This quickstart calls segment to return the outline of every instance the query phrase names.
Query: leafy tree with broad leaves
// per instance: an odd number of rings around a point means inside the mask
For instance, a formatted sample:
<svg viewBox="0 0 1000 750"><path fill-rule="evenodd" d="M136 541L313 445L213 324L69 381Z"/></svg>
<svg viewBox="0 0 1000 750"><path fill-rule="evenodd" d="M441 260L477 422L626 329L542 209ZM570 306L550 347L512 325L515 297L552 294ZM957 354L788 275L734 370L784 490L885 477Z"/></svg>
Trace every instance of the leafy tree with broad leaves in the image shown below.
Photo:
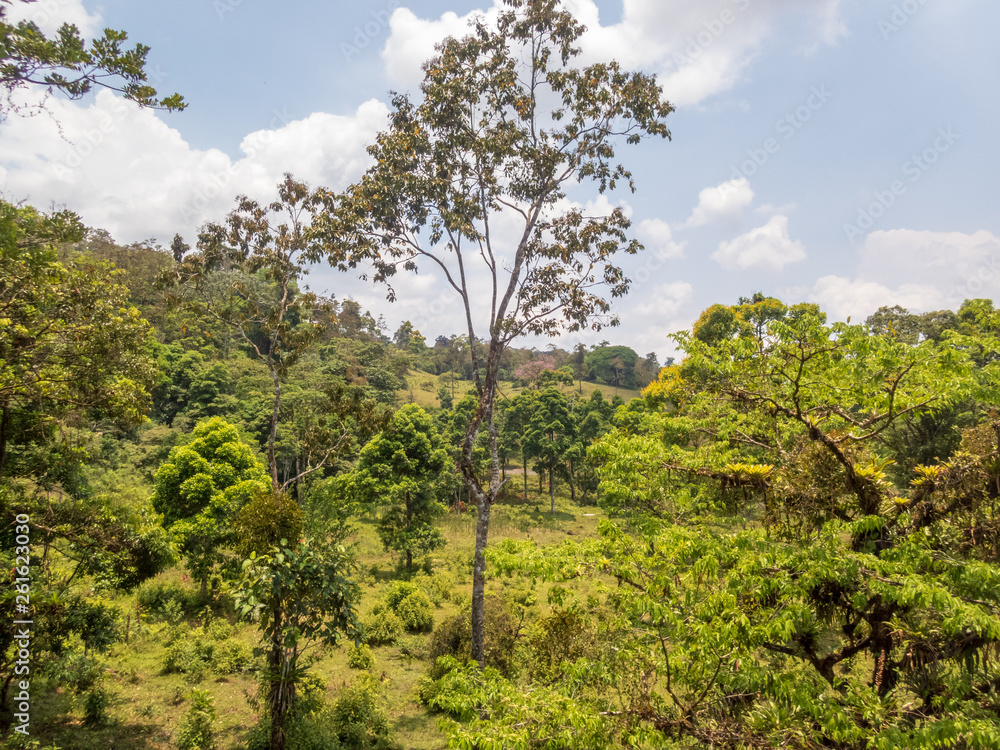
<svg viewBox="0 0 1000 750"><path fill-rule="evenodd" d="M328 548L306 539L294 545L282 540L268 555L253 556L243 563L243 579L237 595L237 609L241 616L258 622L267 664L264 687L270 724L270 750L285 750L287 720L295 704L297 687L307 670L304 658L311 650L321 645L336 645L344 633L356 639L359 634L355 608L361 594L349 577L349 559L343 548Z"/></svg>
<svg viewBox="0 0 1000 750"><path fill-rule="evenodd" d="M35 433L72 413L125 426L140 424L149 405L149 393L154 381L154 360L146 353L153 336L149 325L128 302L128 291L123 283L123 272L70 251L64 263L57 260L59 247L81 240L84 230L76 215L66 211L45 215L29 207L19 208L0 201L0 476L8 472L8 457L16 426Z"/></svg>
<svg viewBox="0 0 1000 750"><path fill-rule="evenodd" d="M408 571L412 570L414 555L427 554L445 543L443 535L432 523L444 510L435 495L436 484L452 463L433 422L419 406L410 404L402 407L393 415L385 429L361 449L356 469L343 477L345 492L359 504L380 507L378 534L385 548L403 553Z"/></svg>
<svg viewBox="0 0 1000 750"><path fill-rule="evenodd" d="M12 99L14 92L29 87L38 87L50 93L58 90L72 99L79 99L92 90L95 85L110 89L141 106L174 111L187 107L179 93L160 98L155 88L149 85L145 68L149 47L139 44L131 49L126 49L127 34L123 31L105 29L102 36L89 42L83 39L76 25L62 24L54 37L47 37L33 21L10 22L10 7L15 3L29 3L35 0L0 0L0 85L7 100L0 107L0 119L10 111L18 112L20 108Z"/></svg>
<svg viewBox="0 0 1000 750"><path fill-rule="evenodd" d="M611 385L615 387L635 388L637 384L635 376L635 368L639 358L635 351L628 347L622 346L603 346L596 348L586 355L586 365L591 377L601 383Z"/></svg>
<svg viewBox="0 0 1000 750"><path fill-rule="evenodd" d="M622 185L634 189L631 173L614 159L618 140L636 144L645 136L670 136L664 121L672 110L652 76L622 71L616 61L573 68L583 27L554 0L506 0L494 26L476 18L469 37L445 40L424 67L421 102L396 94L388 127L368 150L375 161L362 180L331 199L322 227L344 249L344 266L371 264L374 281L389 283L398 270L433 269L456 294L466 325L478 404L463 441L459 468L478 508L472 608L473 658L482 664L485 559L491 508L503 486L494 413L501 358L514 339L525 334L545 335L615 324L605 292L616 298L628 292L629 281L614 259L619 252L635 254L642 246L626 234L631 223L620 208L605 216L593 216L567 202L567 190L589 182L602 193ZM473 453L476 437L485 428L492 465L486 477L477 473ZM500 229L513 222L516 230Z"/></svg>
<svg viewBox="0 0 1000 750"><path fill-rule="evenodd" d="M198 423L193 432L193 440L188 444L174 447L155 475L154 508L164 515L164 523L179 539L182 552L187 556L193 576L201 583L203 595L207 590L208 578L214 566L224 559L224 546L235 540L233 521L240 510L269 486L265 470L252 451L241 439L237 429L219 416Z"/></svg>

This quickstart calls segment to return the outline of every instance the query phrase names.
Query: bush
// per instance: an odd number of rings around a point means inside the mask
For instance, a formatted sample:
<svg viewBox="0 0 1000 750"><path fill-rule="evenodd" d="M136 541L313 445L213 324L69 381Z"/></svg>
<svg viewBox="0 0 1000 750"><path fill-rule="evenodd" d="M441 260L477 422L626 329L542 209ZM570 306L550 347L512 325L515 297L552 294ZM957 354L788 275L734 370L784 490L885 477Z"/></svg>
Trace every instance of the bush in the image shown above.
<svg viewBox="0 0 1000 750"><path fill-rule="evenodd" d="M137 594L137 602L144 611L163 616L171 610L178 611L185 614L191 614L204 604L197 590L185 586L179 583L161 580L149 580L139 586Z"/></svg>
<svg viewBox="0 0 1000 750"><path fill-rule="evenodd" d="M360 644L351 647L348 657L348 665L351 669L366 670L373 669L375 664L374 657L370 647L366 644Z"/></svg>
<svg viewBox="0 0 1000 750"><path fill-rule="evenodd" d="M110 695L102 686L98 685L90 690L86 695L84 702L84 725L93 726L103 724L106 718L106 712L107 708L110 703Z"/></svg>
<svg viewBox="0 0 1000 750"><path fill-rule="evenodd" d="M484 603L484 630L485 634L484 655L486 666L493 667L506 676L510 674L513 667L513 654L516 643L516 626L502 600L496 597L486 597ZM444 621L434 632L432 639L430 657L435 660L441 656L453 656L463 663L471 659L471 605L458 614Z"/></svg>
<svg viewBox="0 0 1000 750"><path fill-rule="evenodd" d="M211 660L212 669L215 673L220 675L248 673L257 670L257 664L251 647L241 641L229 639L215 646Z"/></svg>
<svg viewBox="0 0 1000 750"><path fill-rule="evenodd" d="M378 679L367 675L362 676L356 684L341 691L334 705L324 702L325 688L319 679L307 674L299 684L295 705L286 725L287 741L286 745L289 750L400 750L399 746L391 741L388 732L388 719ZM246 750L269 750L270 719L265 714L248 734Z"/></svg>
<svg viewBox="0 0 1000 750"><path fill-rule="evenodd" d="M388 717L380 682L373 674L361 674L354 683L340 691L332 709L332 721L338 737L344 747L354 750L394 750L401 747L391 739L389 734Z"/></svg>
<svg viewBox="0 0 1000 750"><path fill-rule="evenodd" d="M401 600L394 610L402 622L405 629L410 632L429 632L433 631L434 621L431 602L423 591L418 590Z"/></svg>
<svg viewBox="0 0 1000 750"><path fill-rule="evenodd" d="M215 641L224 641L230 638L234 633L236 628L223 618L212 619L204 629L209 638Z"/></svg>
<svg viewBox="0 0 1000 750"><path fill-rule="evenodd" d="M564 611L554 613L537 621L529 631L528 644L528 651L530 655L530 673L537 682L547 682L557 677L560 672L560 665L564 662L573 662L587 655L597 644L597 636L586 620L577 613Z"/></svg>
<svg viewBox="0 0 1000 750"><path fill-rule="evenodd" d="M165 673L179 673L184 674L190 683L200 683L212 664L216 645L202 639L202 629L192 631L187 631L191 634L187 637L179 636L172 639L163 658L163 669ZM182 633L184 629L178 629L176 633Z"/></svg>
<svg viewBox="0 0 1000 750"><path fill-rule="evenodd" d="M394 644L402 633L404 628L402 620L383 603L379 601L369 614L361 619L361 624L365 637L366 643L372 646Z"/></svg>
<svg viewBox="0 0 1000 750"><path fill-rule="evenodd" d="M68 688L75 694L81 694L88 691L95 686L104 673L103 667L97 659L85 655L79 651L69 651L47 665L44 670L45 674L61 686Z"/></svg>
<svg viewBox="0 0 1000 750"><path fill-rule="evenodd" d="M177 743L178 750L214 750L216 746L214 731L216 716L213 697L206 691L193 689L190 697L191 705L180 728Z"/></svg>
<svg viewBox="0 0 1000 750"><path fill-rule="evenodd" d="M426 592L415 584L407 582L395 582L388 587L383 596L386 605L401 619L404 629L410 632L430 632L433 628L433 606Z"/></svg>

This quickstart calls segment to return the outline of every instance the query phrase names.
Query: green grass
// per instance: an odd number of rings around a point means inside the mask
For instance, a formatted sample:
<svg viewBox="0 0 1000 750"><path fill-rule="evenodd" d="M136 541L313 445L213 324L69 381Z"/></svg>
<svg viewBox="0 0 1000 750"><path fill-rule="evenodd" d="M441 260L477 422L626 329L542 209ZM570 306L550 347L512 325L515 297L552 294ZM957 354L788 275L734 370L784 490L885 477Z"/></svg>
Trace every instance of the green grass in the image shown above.
<svg viewBox="0 0 1000 750"><path fill-rule="evenodd" d="M113 747L117 750L170 750L189 705L188 697L193 686L209 691L216 701L218 750L243 748L247 731L258 719L246 698L257 690L254 675L219 676L209 672L203 682L194 686L185 682L184 675L162 673L167 625L161 622L143 622L138 632L132 619L129 643L117 643L105 657L105 688L112 694L105 725L93 727L83 725L83 701L41 678L33 682L32 735L47 750L52 743L63 750L94 750ZM406 635L396 645L373 648L375 659L374 673L382 678L387 690L390 725L405 750L445 750L446 738L438 726L439 719L416 700L415 686L431 665L428 656L430 635ZM595 507L573 505L559 487L556 514L549 514L548 491L538 494L537 482L531 481L529 498L496 503L491 520L491 544L507 538L550 544L594 535L602 513ZM432 557L432 570L451 585L448 594L434 611L435 625L456 613L471 597L471 561L474 549L475 517L471 514L447 513L440 522L448 543ZM385 582L402 577L396 558L382 549L372 520L361 519L353 540L359 566L359 581L363 592L359 612L363 615L379 597ZM324 650L311 669L326 683L329 700L359 673L347 667L347 645ZM487 591L500 592L526 585L521 581L501 578L488 582ZM250 625L242 625L234 637L253 645L257 631ZM194 582L184 580L183 570L175 568L161 577L194 588ZM536 587L539 611L546 609L547 584ZM135 613L135 595L118 600L121 607Z"/></svg>

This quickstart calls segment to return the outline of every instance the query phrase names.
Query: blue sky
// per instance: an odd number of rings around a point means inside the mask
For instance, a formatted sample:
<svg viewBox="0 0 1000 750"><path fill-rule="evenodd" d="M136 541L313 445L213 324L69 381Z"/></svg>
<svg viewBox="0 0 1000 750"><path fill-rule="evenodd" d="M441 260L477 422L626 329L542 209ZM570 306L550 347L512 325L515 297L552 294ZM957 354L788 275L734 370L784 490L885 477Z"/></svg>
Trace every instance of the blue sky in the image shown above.
<svg viewBox="0 0 1000 750"><path fill-rule="evenodd" d="M1000 6L981 0L905 0L898 2L840 0L567 0L567 5L590 29L582 44L587 60L615 58L630 67L657 74L676 110L669 120L674 140L621 148L620 154L636 175L637 193L611 197L626 204L648 254L632 263L633 291L615 307L623 322L620 330L584 337L588 344L605 337L663 355L672 350L665 334L688 326L706 306L761 290L789 301L818 301L834 319L862 319L881 305L899 304L916 311L955 307L968 297L1000 297L1000 231L997 200L1000 53L992 39L1000 25ZM68 18L91 34L109 25L152 47L148 65L160 89L184 94L191 106L177 115L135 110L106 93L78 102L50 99L49 114L0 124L0 187L8 200L65 205L125 243L153 237L166 245L176 231L191 241L200 222L222 219L240 191L265 199L286 170L315 185L344 188L368 166L364 148L385 123L389 89L416 91L420 64L441 36L463 32L468 14L493 8L489 2L262 3L258 0L179 0L173 3L73 0L43 0L25 8L44 26ZM319 268L309 277L312 288L361 301L385 317L390 329L410 318L429 336L458 332L449 297L431 274L405 282L394 305L356 279Z"/></svg>

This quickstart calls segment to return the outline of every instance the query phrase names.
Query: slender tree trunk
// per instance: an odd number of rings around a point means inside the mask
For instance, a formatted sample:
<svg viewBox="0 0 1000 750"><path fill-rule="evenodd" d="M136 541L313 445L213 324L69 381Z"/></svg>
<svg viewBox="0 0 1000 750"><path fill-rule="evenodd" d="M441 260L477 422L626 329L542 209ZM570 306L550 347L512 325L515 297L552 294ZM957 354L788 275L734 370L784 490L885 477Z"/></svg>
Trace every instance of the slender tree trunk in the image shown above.
<svg viewBox="0 0 1000 750"><path fill-rule="evenodd" d="M527 459L522 449L523 470L524 488L524 499L527 500L528 498L528 484L527 463Z"/></svg>
<svg viewBox="0 0 1000 750"><path fill-rule="evenodd" d="M9 402L5 402L0 411L0 477L3 473L6 459L7 445L7 439L10 423L10 411Z"/></svg>
<svg viewBox="0 0 1000 750"><path fill-rule="evenodd" d="M277 371L272 369L272 377L275 389L275 399L270 424L268 443L268 458L273 491L277 492L280 487L278 480L277 466L275 448L277 426L280 412L281 392L281 386L279 377Z"/></svg>
<svg viewBox="0 0 1000 750"><path fill-rule="evenodd" d="M575 483L574 472L572 462L569 465L568 479L571 496L571 501L574 505L576 504L575 491Z"/></svg>
<svg viewBox="0 0 1000 750"><path fill-rule="evenodd" d="M412 572L412 563L413 557L412 552L409 548L405 551L406 563L406 569L408 573Z"/></svg>
<svg viewBox="0 0 1000 750"><path fill-rule="evenodd" d="M549 468L549 490L551 507L550 509L550 513L555 514L554 491L554 468Z"/></svg>
<svg viewBox="0 0 1000 750"><path fill-rule="evenodd" d="M292 685L287 684L282 644L280 640L282 631L283 612L280 604L276 604L273 612L276 634L272 640L271 649L269 656L270 683L269 688L269 703L271 723L270 730L270 750L286 750L286 739L285 724L290 705Z"/></svg>

